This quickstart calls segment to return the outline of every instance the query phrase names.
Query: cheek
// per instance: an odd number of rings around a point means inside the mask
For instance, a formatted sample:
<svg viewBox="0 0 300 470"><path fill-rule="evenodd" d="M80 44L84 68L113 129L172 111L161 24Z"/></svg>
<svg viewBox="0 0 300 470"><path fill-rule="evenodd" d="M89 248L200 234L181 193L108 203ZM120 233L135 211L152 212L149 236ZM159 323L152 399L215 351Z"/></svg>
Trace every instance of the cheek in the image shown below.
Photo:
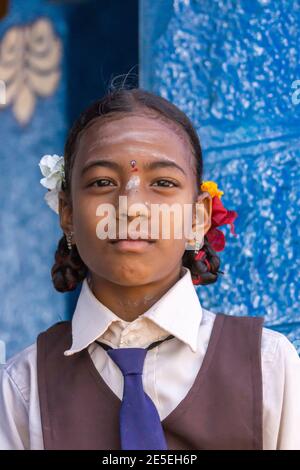
<svg viewBox="0 0 300 470"><path fill-rule="evenodd" d="M189 238L192 227L192 223L193 205L187 202L184 204L179 204L174 207L174 210L170 211L167 210L159 213L159 217L155 212L155 216L151 218L151 227L154 233L159 235L160 240L170 241L173 242L175 241L182 244Z"/></svg>
<svg viewBox="0 0 300 470"><path fill-rule="evenodd" d="M79 199L74 198L73 213L73 223L76 240L79 246L86 245L100 241L97 237L96 230L99 219L97 215L97 204L83 199Z"/></svg>

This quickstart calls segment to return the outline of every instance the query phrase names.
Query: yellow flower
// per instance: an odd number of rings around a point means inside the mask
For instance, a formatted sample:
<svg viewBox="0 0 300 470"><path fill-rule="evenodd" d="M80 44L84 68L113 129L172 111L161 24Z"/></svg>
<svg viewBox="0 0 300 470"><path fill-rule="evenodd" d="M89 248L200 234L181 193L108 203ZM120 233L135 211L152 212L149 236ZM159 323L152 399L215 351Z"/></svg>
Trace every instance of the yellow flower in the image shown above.
<svg viewBox="0 0 300 470"><path fill-rule="evenodd" d="M204 181L201 186L201 190L203 191L207 191L211 196L211 197L218 196L221 200L221 198L224 193L224 192L218 189L217 183L216 183L213 181Z"/></svg>

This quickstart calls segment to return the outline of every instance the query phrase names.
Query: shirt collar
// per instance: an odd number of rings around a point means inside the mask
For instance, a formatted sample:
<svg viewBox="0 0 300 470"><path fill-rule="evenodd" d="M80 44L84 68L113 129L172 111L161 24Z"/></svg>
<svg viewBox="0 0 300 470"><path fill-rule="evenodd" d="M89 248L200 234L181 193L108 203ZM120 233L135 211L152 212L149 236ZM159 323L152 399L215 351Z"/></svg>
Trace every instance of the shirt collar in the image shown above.
<svg viewBox="0 0 300 470"><path fill-rule="evenodd" d="M149 310L142 314L139 318L146 317L165 330L190 346L194 353L197 349L197 343L198 331L202 317L202 308L191 278L191 274L188 268L183 267L183 275ZM83 282L72 320L72 344L70 349L65 351L64 355L68 356L80 351L87 347L104 333L114 321L125 321L120 318L97 299L94 295L88 284L86 277Z"/></svg>

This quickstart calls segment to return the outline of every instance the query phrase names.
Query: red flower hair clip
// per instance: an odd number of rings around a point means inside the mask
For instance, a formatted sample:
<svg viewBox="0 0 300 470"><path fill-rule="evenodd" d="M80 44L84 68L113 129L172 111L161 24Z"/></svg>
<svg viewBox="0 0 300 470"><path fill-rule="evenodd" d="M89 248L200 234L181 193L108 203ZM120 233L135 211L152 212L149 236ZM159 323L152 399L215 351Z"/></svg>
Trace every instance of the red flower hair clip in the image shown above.
<svg viewBox="0 0 300 470"><path fill-rule="evenodd" d="M230 232L235 236L237 236L234 227L234 222L238 215L236 211L226 209L222 203L221 198L224 192L219 190L216 183L212 181L204 181L201 186L201 191L206 191L212 196L212 203L211 226L205 235L210 245L214 251L219 252L225 248L225 236L223 232L216 228L226 224L230 224ZM195 255L194 260L199 260L203 259L209 271L211 267L204 250L201 250ZM193 280L194 284L201 284L201 278L199 275L198 278Z"/></svg>

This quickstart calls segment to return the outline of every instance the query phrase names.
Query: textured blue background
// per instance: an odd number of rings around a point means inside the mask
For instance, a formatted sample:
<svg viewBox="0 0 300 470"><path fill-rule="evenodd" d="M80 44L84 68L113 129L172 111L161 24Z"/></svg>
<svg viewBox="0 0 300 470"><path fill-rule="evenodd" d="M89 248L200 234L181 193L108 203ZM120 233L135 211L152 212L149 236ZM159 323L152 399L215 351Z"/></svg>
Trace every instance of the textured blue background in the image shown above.
<svg viewBox="0 0 300 470"><path fill-rule="evenodd" d="M39 332L57 321L69 317L80 289L71 294L59 294L53 287L50 273L58 240L62 235L57 216L44 202L45 189L38 183L42 176L38 167L38 163L42 155L55 153L62 155L66 133L71 123L80 111L92 101L102 96L112 76L128 72L133 67L138 65L138 0L106 2L91 0L69 2L41 0L11 0L9 14L0 23L0 40L12 25L25 25L43 17L51 21L56 34L61 39L63 46L63 56L61 65L62 75L58 88L53 96L38 100L32 120L25 127L19 126L10 107L0 111L0 202L1 263L0 274L0 341L6 342L7 358L33 342Z"/></svg>
<svg viewBox="0 0 300 470"><path fill-rule="evenodd" d="M265 315L268 325L286 333L300 351L299 236L299 131L300 107L292 104L292 82L300 77L299 45L300 41L300 13L298 0L225 1L211 0L140 0L140 61L141 85L172 100L188 114L198 130L204 151L205 179L214 179L225 192L223 199L226 207L237 210L239 214L236 225L239 238L230 237L226 227L227 245L222 255L222 268L226 273L215 285L198 288L199 296L205 307L234 314ZM126 72L137 63L137 0L108 2L90 1L69 3L40 0L10 0L10 14L0 22L0 40L10 26L28 24L42 16L52 20L56 33L63 41L62 77L54 96L39 100L31 122L23 128L16 122L10 108L0 112L0 223L1 237L0 300L0 340L5 341L9 356L31 343L39 331L58 320L69 316L77 295L58 294L51 285L50 271L57 242L61 234L56 215L44 204L44 189L39 185L40 174L37 164L44 153L62 153L66 132L77 113L92 100L102 95L110 76Z"/></svg>
<svg viewBox="0 0 300 470"><path fill-rule="evenodd" d="M45 206L43 189L39 182L41 177L38 163L42 155L48 153L61 153L67 124L64 111L66 104L66 61L64 56L62 63L62 78L55 94L48 98L38 100L32 120L24 127L20 126L9 107L0 112L0 211L1 248L0 295L0 339L6 343L8 356L32 342L38 331L54 321L65 318L65 297L54 290L51 282L50 273L55 249L60 233L56 215ZM55 8L47 3L42 6L39 0L23 2L19 0L11 2L9 15L0 22L0 39L11 26L28 24L43 15L53 21L55 31L65 46L68 36L63 9Z"/></svg>
<svg viewBox="0 0 300 470"><path fill-rule="evenodd" d="M299 159L300 155L300 106L292 103L292 82L300 77L300 5L298 0L155 0L140 0L140 42L141 86L169 99L187 113L199 133L204 153L204 179L215 180L225 193L222 199L226 208L236 210L239 215L235 225L238 238L229 235L229 227L224 228L228 244L221 254L222 269L226 274L214 285L196 288L203 306L211 310L240 315L264 315L266 325L286 333L300 352L300 268L299 253L300 227L299 223L300 193Z"/></svg>

